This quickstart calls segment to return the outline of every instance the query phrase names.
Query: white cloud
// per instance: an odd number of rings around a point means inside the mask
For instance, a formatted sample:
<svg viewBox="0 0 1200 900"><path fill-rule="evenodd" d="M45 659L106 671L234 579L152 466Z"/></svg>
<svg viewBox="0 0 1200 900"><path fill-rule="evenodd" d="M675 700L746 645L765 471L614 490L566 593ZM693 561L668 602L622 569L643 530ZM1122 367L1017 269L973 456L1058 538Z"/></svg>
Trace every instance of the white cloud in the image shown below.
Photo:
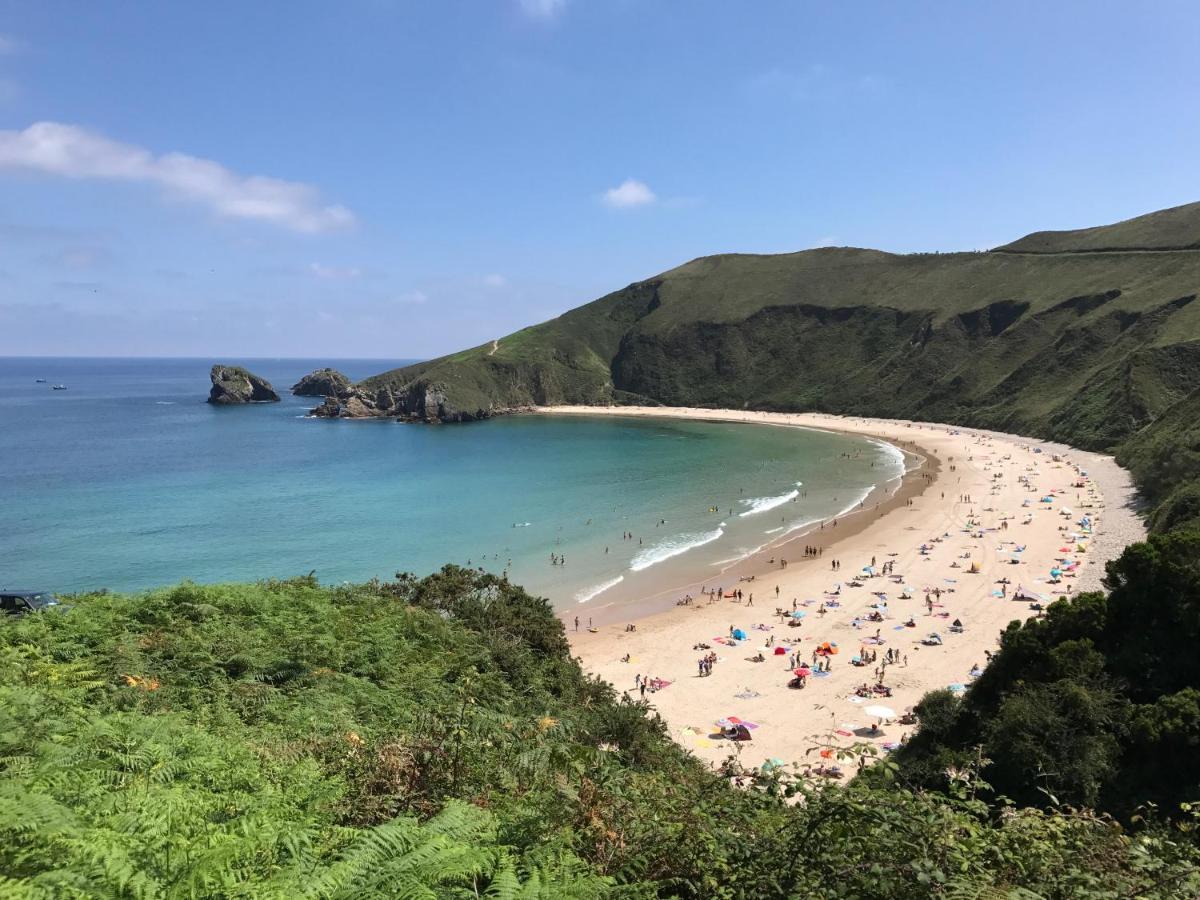
<svg viewBox="0 0 1200 900"><path fill-rule="evenodd" d="M631 178L625 180L620 186L606 190L602 199L607 206L614 208L628 208L642 206L654 203L658 199L653 191L643 182Z"/></svg>
<svg viewBox="0 0 1200 900"><path fill-rule="evenodd" d="M566 7L566 0L519 0L519 6L524 13L532 18L547 19L556 17Z"/></svg>
<svg viewBox="0 0 1200 900"><path fill-rule="evenodd" d="M177 153L158 155L138 146L118 142L76 126L52 122L38 122L21 131L0 130L0 168L25 169L68 178L118 180L158 185L170 195L203 205L222 216L268 223L303 233L316 233L347 227L354 223L354 215L342 205L322 205L317 190L310 185L262 176L244 176L231 171L215 161Z"/></svg>
<svg viewBox="0 0 1200 900"><path fill-rule="evenodd" d="M308 268L311 274L318 278L333 280L342 280L358 278L362 274L360 269L355 267L342 267L326 265L316 262L311 262Z"/></svg>
<svg viewBox="0 0 1200 900"><path fill-rule="evenodd" d="M828 235L818 238L815 242L810 245L808 249L815 249L832 247L836 245L837 237L832 235Z"/></svg>
<svg viewBox="0 0 1200 900"><path fill-rule="evenodd" d="M507 285L507 280L502 274L495 273L484 276L483 281L484 285L494 288L499 288Z"/></svg>
<svg viewBox="0 0 1200 900"><path fill-rule="evenodd" d="M417 290L413 290L403 294L396 298L396 302L404 304L423 304L428 301L428 297L423 291Z"/></svg>

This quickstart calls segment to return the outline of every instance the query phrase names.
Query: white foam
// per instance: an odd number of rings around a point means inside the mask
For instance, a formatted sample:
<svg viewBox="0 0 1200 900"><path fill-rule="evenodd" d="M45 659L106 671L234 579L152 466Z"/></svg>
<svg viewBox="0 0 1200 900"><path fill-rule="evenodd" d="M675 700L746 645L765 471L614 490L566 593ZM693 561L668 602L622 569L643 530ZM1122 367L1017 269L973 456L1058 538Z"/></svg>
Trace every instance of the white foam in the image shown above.
<svg viewBox="0 0 1200 900"><path fill-rule="evenodd" d="M795 523L788 527L785 534L789 534L812 526L820 523L822 520L818 518L804 520L796 523Z"/></svg>
<svg viewBox="0 0 1200 900"><path fill-rule="evenodd" d="M583 604L593 599L600 594L622 582L625 576L621 575L615 578L593 587L582 590L575 595L577 603Z"/></svg>
<svg viewBox="0 0 1200 900"><path fill-rule="evenodd" d="M746 511L739 513L740 517L750 516L771 510L791 501L799 496L799 491L794 489L785 494L771 497L763 497L739 501L749 507Z"/></svg>
<svg viewBox="0 0 1200 900"><path fill-rule="evenodd" d="M713 531L700 534L682 534L639 552L631 562L630 570L637 572L694 549L720 539L724 534L725 522Z"/></svg>
<svg viewBox="0 0 1200 900"><path fill-rule="evenodd" d="M903 474L906 469L906 458L903 451L891 444L884 441L873 438L868 438L868 441L882 448L898 468L899 474Z"/></svg>
<svg viewBox="0 0 1200 900"><path fill-rule="evenodd" d="M863 491L858 499L854 501L837 514L834 518L844 516L858 509L859 505L865 501L874 488L869 487Z"/></svg>

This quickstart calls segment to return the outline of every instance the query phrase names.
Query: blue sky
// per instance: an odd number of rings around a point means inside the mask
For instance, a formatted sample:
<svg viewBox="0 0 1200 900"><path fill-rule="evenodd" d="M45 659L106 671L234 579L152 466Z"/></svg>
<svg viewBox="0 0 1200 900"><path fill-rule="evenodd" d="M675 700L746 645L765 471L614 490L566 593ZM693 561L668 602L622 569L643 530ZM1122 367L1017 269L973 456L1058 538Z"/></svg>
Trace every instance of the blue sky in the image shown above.
<svg viewBox="0 0 1200 900"><path fill-rule="evenodd" d="M1200 198L1200 95L1194 62L1200 3L732 3L727 0L494 0L156 3L0 2L0 354L377 357L425 357L484 342L700 255L723 251L782 252L835 243L904 251L985 248L1040 228L1092 226Z"/></svg>

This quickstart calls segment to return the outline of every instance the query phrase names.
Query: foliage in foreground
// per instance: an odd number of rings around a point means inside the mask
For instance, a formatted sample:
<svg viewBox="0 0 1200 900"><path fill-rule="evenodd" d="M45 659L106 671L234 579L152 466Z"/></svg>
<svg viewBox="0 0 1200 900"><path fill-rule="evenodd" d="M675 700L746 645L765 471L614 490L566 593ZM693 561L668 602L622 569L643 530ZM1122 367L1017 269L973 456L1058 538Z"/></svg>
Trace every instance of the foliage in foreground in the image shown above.
<svg viewBox="0 0 1200 900"><path fill-rule="evenodd" d="M980 752L990 761L982 773L1001 792L1026 805L1058 801L1101 808L1128 819L1144 804L1154 804L1164 815L1188 814L1187 804L1200 802L1200 601L1200 532L1162 534L1130 547L1106 569L1108 593L1087 593L1049 605L1045 618L1012 623L1002 635L1001 649L961 702L945 690L929 694L918 707L922 725L918 734L897 756L903 775L930 788L946 783L946 770L966 764Z"/></svg>
<svg viewBox="0 0 1200 900"><path fill-rule="evenodd" d="M969 771L941 793L908 790L889 783L810 786L783 773L711 773L670 742L657 718L582 675L547 604L492 576L451 568L426 579L328 589L310 580L207 587L185 584L140 596L97 595L75 598L73 609L0 624L0 897L514 897L525 898L678 897L1178 896L1199 891L1197 846L1181 827L1143 826L1132 832L1091 813L988 806Z"/></svg>

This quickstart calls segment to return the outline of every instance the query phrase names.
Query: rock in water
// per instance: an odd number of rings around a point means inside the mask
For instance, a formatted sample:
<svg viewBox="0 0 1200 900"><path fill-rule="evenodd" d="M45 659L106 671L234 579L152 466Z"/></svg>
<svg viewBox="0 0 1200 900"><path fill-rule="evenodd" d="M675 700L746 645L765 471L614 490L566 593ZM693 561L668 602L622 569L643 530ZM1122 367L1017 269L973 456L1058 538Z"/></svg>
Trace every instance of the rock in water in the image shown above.
<svg viewBox="0 0 1200 900"><path fill-rule="evenodd" d="M310 415L315 417L330 418L336 418L341 416L342 409L341 405L337 399L333 397L326 397L323 404L310 411Z"/></svg>
<svg viewBox="0 0 1200 900"><path fill-rule="evenodd" d="M328 397L344 397L349 394L351 385L350 379L342 373L332 368L321 368L305 376L290 388L293 394L299 396Z"/></svg>
<svg viewBox="0 0 1200 900"><path fill-rule="evenodd" d="M277 402L280 398L269 382L241 367L214 365L209 376L213 384L207 402L220 405L237 404L255 402Z"/></svg>

